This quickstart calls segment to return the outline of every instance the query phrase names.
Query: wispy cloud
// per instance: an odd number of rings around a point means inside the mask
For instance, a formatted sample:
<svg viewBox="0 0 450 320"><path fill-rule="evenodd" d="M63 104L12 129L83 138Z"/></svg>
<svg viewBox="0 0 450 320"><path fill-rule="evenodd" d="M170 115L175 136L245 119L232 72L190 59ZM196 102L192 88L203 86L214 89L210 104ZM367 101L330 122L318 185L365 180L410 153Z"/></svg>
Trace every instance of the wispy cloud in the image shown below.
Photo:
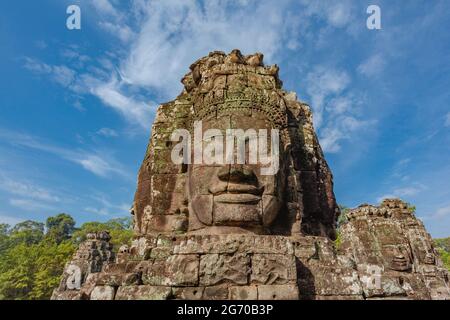
<svg viewBox="0 0 450 320"><path fill-rule="evenodd" d="M446 127L450 127L450 112L446 114L445 119L445 125Z"/></svg>
<svg viewBox="0 0 450 320"><path fill-rule="evenodd" d="M76 72L66 66L62 65L57 65L55 66L40 62L36 60L26 57L24 67L29 70L36 73L50 76L53 81L64 87L69 88L74 83L75 79Z"/></svg>
<svg viewBox="0 0 450 320"><path fill-rule="evenodd" d="M108 128L101 128L101 129L97 131L97 135L103 136L106 137L117 137L118 135L118 134L114 129Z"/></svg>
<svg viewBox="0 0 450 320"><path fill-rule="evenodd" d="M428 188L424 185L419 183L412 183L411 185L402 187L395 188L392 192L383 195L377 198L377 201L380 202L384 199L393 198L410 198L416 196L420 193L426 190Z"/></svg>
<svg viewBox="0 0 450 320"><path fill-rule="evenodd" d="M8 173L0 171L0 190L9 197L8 203L12 206L26 210L40 210L44 209L46 210L55 208L62 202L63 202L61 197L56 191L42 186L35 182L28 179L21 179L12 176Z"/></svg>
<svg viewBox="0 0 450 320"><path fill-rule="evenodd" d="M129 214L130 204L123 203L117 204L113 201L107 195L98 192L90 196L96 203L96 205L87 206L83 209L87 212L103 216L116 217L124 216Z"/></svg>
<svg viewBox="0 0 450 320"><path fill-rule="evenodd" d="M78 163L85 169L99 176L107 177L109 173L115 173L124 174L124 172L102 158L98 155L92 154L85 154L77 158L74 158L73 161Z"/></svg>
<svg viewBox="0 0 450 320"><path fill-rule="evenodd" d="M119 88L120 86L116 80L114 80L108 83L102 84L93 89L92 93L101 99L104 104L113 108L131 122L136 122L143 128L149 129L150 125L150 109L148 104L143 102L137 101L135 99L128 97L121 93Z"/></svg>
<svg viewBox="0 0 450 320"><path fill-rule="evenodd" d="M46 152L57 156L65 160L78 164L86 170L91 172L98 176L104 177L108 177L112 175L119 175L125 177L129 177L129 175L112 155L105 156L105 151L101 154L97 151L77 150L65 148L48 143L27 134L19 133L0 129L0 137L5 138L10 144L17 145Z"/></svg>
<svg viewBox="0 0 450 320"><path fill-rule="evenodd" d="M449 206L443 207L442 207L438 209L432 214L430 216L435 219L439 219L443 218L448 217L450 216L450 204Z"/></svg>
<svg viewBox="0 0 450 320"><path fill-rule="evenodd" d="M13 226L25 220L18 217L11 216L0 214L0 223L7 224L11 226Z"/></svg>
<svg viewBox="0 0 450 320"><path fill-rule="evenodd" d="M102 28L112 34L116 35L120 40L124 42L128 42L134 35L133 31L127 26L115 24L116 23L106 22L100 22L99 24L101 28Z"/></svg>
<svg viewBox="0 0 450 320"><path fill-rule="evenodd" d="M3 173L0 172L0 189L14 195L31 198L32 199L39 200L47 202L59 202L60 198L54 194L51 190L37 185L30 181L20 181L14 180L9 177Z"/></svg>
<svg viewBox="0 0 450 320"><path fill-rule="evenodd" d="M348 91L351 81L351 77L346 71L333 68L326 68L322 66L317 66L306 76L306 90L311 99L314 116L314 124L319 134L319 139L323 150L328 153L338 153L341 149L343 140L353 138L356 132L361 133L374 125L376 121L371 119L367 120L359 119L356 114L361 102L359 98Z"/></svg>
<svg viewBox="0 0 450 320"><path fill-rule="evenodd" d="M119 17L120 15L119 11L115 9L115 7L107 0L95 0L90 3L95 7L95 8L103 14L114 17L115 18Z"/></svg>
<svg viewBox="0 0 450 320"><path fill-rule="evenodd" d="M368 59L359 65L357 69L359 73L360 73L368 77L371 77L380 74L383 70L385 66L386 62L381 54L377 53L368 58Z"/></svg>
<svg viewBox="0 0 450 320"><path fill-rule="evenodd" d="M74 107L82 111L86 110L81 104L77 96L81 95L92 94L101 100L105 106L110 107L123 116L130 124L137 124L143 129L147 131L150 126L149 124L153 103L145 102L141 101L139 97L133 98L122 93L123 89L123 85L116 79L116 71L109 75L105 70L98 68L92 68L93 73L82 73L65 66L51 65L26 57L24 67L36 74L49 76L51 80L67 89L74 94ZM68 54L65 50L63 54Z"/></svg>
<svg viewBox="0 0 450 320"><path fill-rule="evenodd" d="M306 76L307 93L310 95L313 110L315 111L314 118L316 128L320 128L323 123L323 115L326 99L338 95L346 89L350 82L350 76L344 71L318 66Z"/></svg>
<svg viewBox="0 0 450 320"><path fill-rule="evenodd" d="M301 0L301 2L304 6L309 16L316 16L327 22L330 26L340 28L348 27L353 20L354 11L355 9L352 1L345 0L337 2L333 2L321 0L313 1L305 0Z"/></svg>
<svg viewBox="0 0 450 320"><path fill-rule="evenodd" d="M31 71L47 75L57 83L78 94L91 94L99 98L105 106L110 107L120 114L130 123L139 125L141 129L148 130L150 126L150 118L157 104L150 101L149 96L156 100L170 100L181 91L182 87L179 81L187 71L187 67L195 60L213 50L229 51L239 47L244 53L263 52L267 62L271 62L286 49L297 50L301 44L299 40L300 35L312 35L311 21L315 19L320 20L324 27L348 28L352 23L355 10L351 0L336 4L325 1L304 1L284 0L276 3L252 0L232 1L152 1L140 0L125 4L107 0L85 1L96 13L95 18L102 29L121 39L123 43L116 44L115 62L111 64L109 57L105 56L94 59L79 53L75 50L64 50L64 54L72 56L78 63L71 66L55 66L39 62L34 59L28 58L25 65ZM331 75L322 75L322 81L330 86L323 90L339 90L340 85L346 86L346 73ZM314 92L315 99L319 100L316 109L322 109L321 92ZM73 70L89 62L89 67L79 71ZM318 125L321 120L321 113L319 111L315 118ZM341 100L340 107L344 106Z"/></svg>
<svg viewBox="0 0 450 320"><path fill-rule="evenodd" d="M292 20L301 18L286 15L287 9L291 1L281 1L276 5L261 1L243 1L239 2L221 1L190 2L177 0L178 1L149 1L143 8L144 18L130 49L122 64L121 72L128 83L133 85L152 88L158 91L159 95L165 98L174 96L181 90L180 79L188 71L187 66L200 57L206 55L209 51L218 50L230 51L235 48L239 48L244 52L252 53L256 51L264 52L267 61L271 61L276 53L283 48L282 42L290 37L286 32ZM248 20L249 15L254 18Z"/></svg>
<svg viewBox="0 0 450 320"><path fill-rule="evenodd" d="M15 207L32 212L30 211L47 210L55 210L56 208L55 206L41 201L40 200L30 199L21 199L23 198L18 199L14 198L9 200L9 204Z"/></svg>

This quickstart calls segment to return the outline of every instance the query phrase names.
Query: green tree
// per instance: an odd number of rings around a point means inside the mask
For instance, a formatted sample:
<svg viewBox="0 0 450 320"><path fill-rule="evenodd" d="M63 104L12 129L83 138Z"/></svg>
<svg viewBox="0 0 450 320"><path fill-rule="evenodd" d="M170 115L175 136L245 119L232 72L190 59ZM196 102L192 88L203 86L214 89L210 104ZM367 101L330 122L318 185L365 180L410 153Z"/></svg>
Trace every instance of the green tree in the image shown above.
<svg viewBox="0 0 450 320"><path fill-rule="evenodd" d="M10 226L7 224L0 224L0 255L8 248L9 244L9 240Z"/></svg>
<svg viewBox="0 0 450 320"><path fill-rule="evenodd" d="M75 250L75 246L69 241L65 241L59 244L53 241L43 240L41 243L29 245L25 243L21 243L9 249L0 259L0 299L17 300L32 300L49 299L53 290L59 283L62 272L65 264L73 254Z"/></svg>
<svg viewBox="0 0 450 320"><path fill-rule="evenodd" d="M131 219L127 218L113 219L103 223L97 222L89 222L82 225L79 229L75 229L75 222L71 216L66 214L59 214L53 217L48 218L45 225L48 233L44 234L44 224L29 220L18 224L11 228L7 225L0 223L0 300L6 299L11 300L34 300L49 299L53 290L58 286L65 265L71 258L80 243L86 239L86 235L91 232L109 231L116 249L122 244L130 244L133 234L131 226Z"/></svg>
<svg viewBox="0 0 450 320"><path fill-rule="evenodd" d="M340 214L337 221L336 235L336 239L334 242L336 248L338 251L340 247L342 242L341 228L344 224L348 222L348 218L347 215L350 210L351 209L347 207L339 204Z"/></svg>
<svg viewBox="0 0 450 320"><path fill-rule="evenodd" d="M36 244L29 245L24 242L21 242L12 247L3 254L0 261L0 296L2 299L17 300L27 299L33 285L33 276L35 272L35 263L38 257L38 253L35 249Z"/></svg>
<svg viewBox="0 0 450 320"><path fill-rule="evenodd" d="M33 283L32 288L29 294L29 298L38 300L49 299L54 289L59 285L65 264L69 261L76 249L76 246L70 241L64 241L59 243L48 241L43 241L37 249L39 252L39 256L36 262L35 272L33 276Z"/></svg>
<svg viewBox="0 0 450 320"><path fill-rule="evenodd" d="M449 253L450 253L450 237L446 238L436 239L434 239L434 242L436 246L436 247L440 248L445 251Z"/></svg>
<svg viewBox="0 0 450 320"><path fill-rule="evenodd" d="M133 231L131 225L131 218L120 218L118 219L113 219L103 223L99 222L88 222L83 224L79 230L75 231L72 238L75 243L78 244L86 240L86 237L88 233L98 232L103 231L108 231L112 237L111 242L114 246L116 251L120 245L125 244L130 244L133 237Z"/></svg>
<svg viewBox="0 0 450 320"><path fill-rule="evenodd" d="M12 229L10 233L10 239L14 244L24 243L30 245L38 243L43 239L44 235L44 223L28 220L23 222L16 224Z"/></svg>
<svg viewBox="0 0 450 320"><path fill-rule="evenodd" d="M348 221L348 219L347 215L350 210L351 209L343 205L339 205L340 213L339 217L338 218L337 225L337 229L341 229L339 228Z"/></svg>
<svg viewBox="0 0 450 320"><path fill-rule="evenodd" d="M46 220L47 235L46 236L54 239L57 243L61 243L62 241L70 239L72 235L75 230L75 221L69 214L61 213L56 216L50 217Z"/></svg>
<svg viewBox="0 0 450 320"><path fill-rule="evenodd" d="M450 271L450 237L446 238L438 239L434 239L435 247L436 245L437 249L446 268Z"/></svg>

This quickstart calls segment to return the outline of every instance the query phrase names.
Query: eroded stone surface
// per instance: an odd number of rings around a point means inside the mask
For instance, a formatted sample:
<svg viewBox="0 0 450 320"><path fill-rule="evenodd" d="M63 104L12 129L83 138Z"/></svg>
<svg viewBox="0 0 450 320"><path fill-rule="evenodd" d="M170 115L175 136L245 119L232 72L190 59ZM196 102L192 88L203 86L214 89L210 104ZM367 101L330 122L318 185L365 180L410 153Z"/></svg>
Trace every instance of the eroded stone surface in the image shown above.
<svg viewBox="0 0 450 320"><path fill-rule="evenodd" d="M159 286L141 285L139 286L121 286L118 290L116 296L116 300L164 300L168 299L171 295L171 288L169 287Z"/></svg>
<svg viewBox="0 0 450 320"><path fill-rule="evenodd" d="M450 295L448 273L445 269L433 244L432 238L426 231L422 223L418 220L405 202L397 199L384 200L379 207L364 205L351 211L348 215L349 221L342 226L342 243L340 251L355 262L356 268L361 282L365 297L387 297L391 298L402 297L414 299L449 299Z"/></svg>
<svg viewBox="0 0 450 320"><path fill-rule="evenodd" d="M115 294L115 288L111 286L96 286L91 293L90 298L90 300L114 300Z"/></svg>
<svg viewBox="0 0 450 320"><path fill-rule="evenodd" d="M87 240L82 243L70 261L65 267L60 284L53 294L52 298L62 298L57 296L60 294L66 298L71 300L76 298L83 299L88 297L96 281L93 276L102 271L103 267L114 262L115 257L112 251L112 246L109 241L111 238L107 232L99 232L97 233L91 233L87 235ZM64 292L77 292L75 293L67 294Z"/></svg>
<svg viewBox="0 0 450 320"><path fill-rule="evenodd" d="M294 255L268 254L255 254L252 256L251 263L252 269L250 281L251 283L256 284L270 285L279 284L296 283L297 277L296 263Z"/></svg>
<svg viewBox="0 0 450 320"><path fill-rule="evenodd" d="M199 257L196 255L172 255L165 259L155 259L151 265L147 268L146 272L143 276L143 283L146 284L156 286L197 286L199 281Z"/></svg>
<svg viewBox="0 0 450 320"><path fill-rule="evenodd" d="M248 283L248 278L250 271L250 259L249 255L242 253L230 254L206 254L201 257L200 266L200 285L210 286L225 283L237 284L244 285Z"/></svg>

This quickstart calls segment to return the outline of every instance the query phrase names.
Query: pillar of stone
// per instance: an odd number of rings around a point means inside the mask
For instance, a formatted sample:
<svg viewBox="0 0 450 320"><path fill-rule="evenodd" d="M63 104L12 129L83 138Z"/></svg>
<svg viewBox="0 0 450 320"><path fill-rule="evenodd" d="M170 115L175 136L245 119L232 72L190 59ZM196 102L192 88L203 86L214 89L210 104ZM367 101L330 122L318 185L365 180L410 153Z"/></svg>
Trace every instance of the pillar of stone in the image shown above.
<svg viewBox="0 0 450 320"><path fill-rule="evenodd" d="M369 298L400 298L423 299L446 299L450 298L448 271L444 268L430 236L426 231L422 222L416 218L412 209L404 202L398 199L385 199L380 206L363 205L350 211L348 215L348 222L341 227L342 241L340 249L346 256L352 259L355 263L359 278L370 280L363 283L364 297Z"/></svg>
<svg viewBox="0 0 450 320"><path fill-rule="evenodd" d="M112 250L113 248L112 244L109 242L111 238L108 232L98 232L87 234L87 240L82 243L72 258L70 262L66 264L59 287L53 291L52 299L57 300L72 300L89 299L97 279L104 267L115 262L115 256Z"/></svg>

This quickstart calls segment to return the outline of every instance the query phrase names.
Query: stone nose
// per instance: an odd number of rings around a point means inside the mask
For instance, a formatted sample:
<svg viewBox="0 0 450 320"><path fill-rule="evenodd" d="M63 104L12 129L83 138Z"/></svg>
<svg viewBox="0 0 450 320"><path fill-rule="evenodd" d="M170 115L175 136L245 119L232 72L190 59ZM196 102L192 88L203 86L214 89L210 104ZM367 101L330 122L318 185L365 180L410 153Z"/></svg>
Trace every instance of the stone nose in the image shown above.
<svg viewBox="0 0 450 320"><path fill-rule="evenodd" d="M257 178L255 173L252 168L246 165L241 165L238 164L222 167L218 173L219 180L226 182L237 183L252 184L256 184Z"/></svg>

